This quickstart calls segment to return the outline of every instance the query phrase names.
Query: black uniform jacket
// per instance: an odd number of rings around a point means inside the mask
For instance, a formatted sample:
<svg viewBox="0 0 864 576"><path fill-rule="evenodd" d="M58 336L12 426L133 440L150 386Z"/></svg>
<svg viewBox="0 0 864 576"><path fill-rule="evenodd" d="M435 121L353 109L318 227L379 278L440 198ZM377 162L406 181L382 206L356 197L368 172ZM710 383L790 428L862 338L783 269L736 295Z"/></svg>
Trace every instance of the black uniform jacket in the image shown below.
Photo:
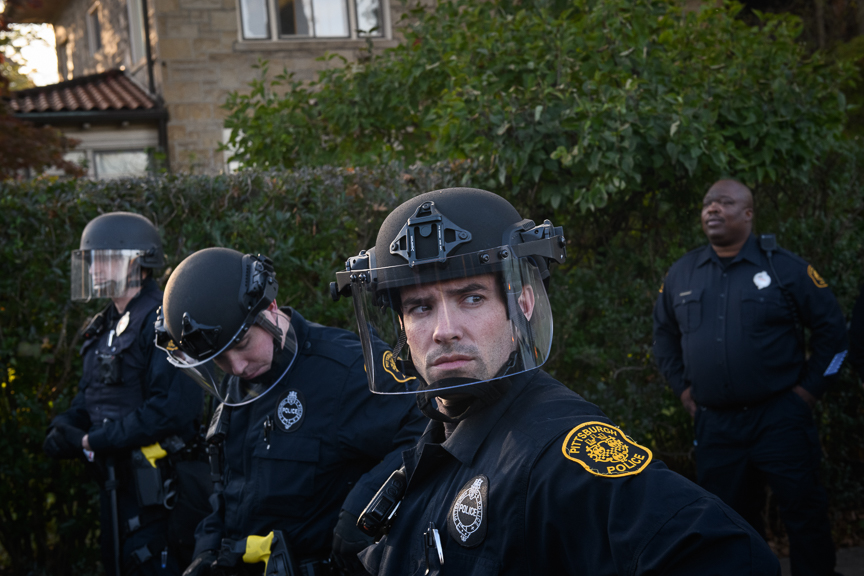
<svg viewBox="0 0 864 576"><path fill-rule="evenodd" d="M846 349L845 321L839 305L825 282L808 263L787 250L779 249L773 255L774 270L752 234L739 253L725 268L710 245L691 251L673 265L669 271L654 309L654 352L660 369L678 397L690 385L697 404L713 407L737 406L760 402L799 384L817 398L824 392L824 373L836 355ZM795 314L811 332L809 359L805 360L802 335L796 335ZM784 297L779 286L786 286L788 296Z"/></svg>
<svg viewBox="0 0 864 576"><path fill-rule="evenodd" d="M105 328L82 347L82 355L92 355L102 349L108 350L107 339L112 338L113 352L120 358L123 383L110 386L101 385L93 359L85 357L85 371L79 384L79 391L69 409L55 418L51 424L62 423L88 432L88 443L97 454L105 454L150 445L172 435L180 436L187 441L195 432L195 421L200 415L203 405L203 390L197 386L183 373L170 365L162 351L156 349L154 341L154 327L156 311L162 300L162 293L153 279L144 281L141 292L127 304L126 311L144 318L130 317L127 330L118 330L122 317L112 303L106 310ZM113 399L105 394L90 394L89 387L101 387L108 391L115 388L122 394ZM91 414L118 414L118 418L93 422ZM115 406L96 406L92 404L113 402ZM111 329L122 332L119 336L111 337Z"/></svg>
<svg viewBox="0 0 864 576"><path fill-rule="evenodd" d="M442 424L431 422L415 448L402 454L409 483L389 534L360 554L371 574L401 576L432 574L469 576L594 574L602 575L669 574L780 575L779 564L765 543L742 518L712 495L652 459L650 451L629 439L597 408L540 370L534 370L510 378L511 388L500 401L459 423L446 442ZM439 533L444 561L442 566L434 542L422 536L433 527Z"/></svg>
<svg viewBox="0 0 864 576"><path fill-rule="evenodd" d="M849 332L849 356L850 362L858 374L861 380L864 381L864 285L862 285L859 295L854 305L850 321Z"/></svg>
<svg viewBox="0 0 864 576"><path fill-rule="evenodd" d="M332 543L332 532L342 507L357 516L398 464L401 451L415 443L427 421L416 407L414 395L375 396L369 391L359 338L351 332L307 322L298 312L287 308L297 340L298 354L286 378L255 402L232 408L224 446L223 494L211 497L215 511L197 526L195 555L206 550L219 550L222 537L237 540L253 535L265 535L274 529L282 530L299 558L328 553ZM292 419L279 419L280 406L291 408ZM265 423L273 422L273 430L265 432ZM292 420L302 412L302 419ZM394 387L405 388L394 381Z"/></svg>

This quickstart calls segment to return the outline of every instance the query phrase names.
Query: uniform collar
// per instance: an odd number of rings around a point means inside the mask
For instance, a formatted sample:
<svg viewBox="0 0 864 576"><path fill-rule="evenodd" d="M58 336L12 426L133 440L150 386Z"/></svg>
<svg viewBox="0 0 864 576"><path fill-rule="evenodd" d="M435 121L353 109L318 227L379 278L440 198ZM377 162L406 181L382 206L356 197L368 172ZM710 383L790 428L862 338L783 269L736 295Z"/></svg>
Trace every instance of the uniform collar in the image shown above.
<svg viewBox="0 0 864 576"><path fill-rule="evenodd" d="M289 306L282 306L278 309L290 317L290 324L293 329L297 343L298 351L303 350L303 346L308 336L308 323L299 312Z"/></svg>
<svg viewBox="0 0 864 576"><path fill-rule="evenodd" d="M751 234L739 252L729 264L743 260L747 260L755 264L759 264L761 260L761 255L755 235ZM711 261L720 266L721 264L720 260L712 246L707 244L697 258L696 266L699 267Z"/></svg>
<svg viewBox="0 0 864 576"><path fill-rule="evenodd" d="M461 422L447 440L439 445L464 465L470 466L474 460L481 446L492 430L512 404L539 372L539 369L535 369L510 377L510 388L503 398ZM419 441L417 455L421 454L424 445L435 443L444 437L443 423L432 421Z"/></svg>

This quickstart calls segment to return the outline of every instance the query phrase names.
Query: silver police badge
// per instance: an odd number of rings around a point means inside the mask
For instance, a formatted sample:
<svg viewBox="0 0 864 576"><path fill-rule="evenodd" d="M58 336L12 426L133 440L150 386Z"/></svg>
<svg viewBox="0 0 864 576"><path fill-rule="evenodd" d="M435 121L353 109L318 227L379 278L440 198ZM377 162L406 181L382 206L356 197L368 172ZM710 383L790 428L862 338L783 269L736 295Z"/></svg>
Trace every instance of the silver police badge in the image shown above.
<svg viewBox="0 0 864 576"><path fill-rule="evenodd" d="M485 538L488 522L487 518L488 510L488 493L489 479L484 475L479 475L470 480L461 490L452 504L448 519L448 531L451 537L459 544L464 547L470 548L478 546Z"/></svg>
<svg viewBox="0 0 864 576"><path fill-rule="evenodd" d="M277 404L276 411L276 423L278 428L284 432L293 432L301 426L305 416L305 401L301 392L297 390L290 390L281 396Z"/></svg>

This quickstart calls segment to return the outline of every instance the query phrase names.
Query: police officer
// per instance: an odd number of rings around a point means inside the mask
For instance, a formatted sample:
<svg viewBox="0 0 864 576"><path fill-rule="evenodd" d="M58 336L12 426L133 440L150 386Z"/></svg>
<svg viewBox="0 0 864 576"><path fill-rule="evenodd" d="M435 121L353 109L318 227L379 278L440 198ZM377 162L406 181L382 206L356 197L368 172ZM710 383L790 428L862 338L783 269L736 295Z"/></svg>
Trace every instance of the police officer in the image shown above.
<svg viewBox="0 0 864 576"><path fill-rule="evenodd" d="M207 574L218 567L221 573L239 573L245 569L239 553L275 530L293 551L293 562L303 574L329 573L329 556L347 575L363 571L355 555L367 545L370 539L356 528L356 518L395 465L401 449L413 445L425 424L411 397L395 395L380 403L367 389L360 340L350 332L311 323L290 307L278 308L276 301L278 285L270 259L223 248L209 248L192 254L178 266L168 281L163 313L156 329L172 363L183 368L223 403L211 426L212 435L221 435L221 472L216 475L222 486L212 500L213 511L196 530L196 558L185 574ZM391 377L383 385L393 392L404 391L404 385Z"/></svg>
<svg viewBox="0 0 864 576"><path fill-rule="evenodd" d="M688 411L695 417L698 483L723 499L762 533L761 511L765 480L772 489L789 536L792 572L797 575L833 575L835 556L828 519L826 494L818 479L821 451L811 408L825 390L825 376L836 373L845 354L846 336L843 315L829 287L812 266L794 254L775 246L774 237L752 235L753 202L750 190L739 182L723 179L712 186L704 197L700 220L710 244L690 252L671 266L654 310L655 355L659 367ZM809 359L806 355L802 325L810 329Z"/></svg>
<svg viewBox="0 0 864 576"><path fill-rule="evenodd" d="M47 455L57 458L87 458L98 466L102 483L100 498L102 559L107 574L180 574L181 551L167 539L172 491L165 488L167 453L164 444L176 452L194 436L204 394L191 385L182 373L171 366L154 346L153 327L163 296L152 276L153 270L165 265L159 232L147 218L133 213L117 212L102 215L89 222L82 234L79 250L71 252L71 297L74 302L108 297L111 301L83 330L83 372L78 391L69 409L53 419L43 447ZM145 466L143 475L136 474L136 462Z"/></svg>
<svg viewBox="0 0 864 576"><path fill-rule="evenodd" d="M861 382L864 382L864 285L862 285L859 295L854 305L850 321L849 330L849 358L850 362L857 373Z"/></svg>
<svg viewBox="0 0 864 576"><path fill-rule="evenodd" d="M552 314L546 290L551 262L564 262L565 243L561 227L524 220L508 202L488 191L460 188L425 193L397 207L382 224L374 247L347 261L350 270L338 273L333 296L352 294L361 337L369 342L376 334L391 345L383 353L366 344L367 375L372 392L388 394L381 384L388 373L411 382L419 404L431 421L416 447L403 453L403 465L369 505L359 521L366 530L387 534L360 554L369 573L392 575L421 574L483 575L514 574L780 574L777 559L746 522L715 497L665 467L595 407L538 368L549 358L552 338Z"/></svg>

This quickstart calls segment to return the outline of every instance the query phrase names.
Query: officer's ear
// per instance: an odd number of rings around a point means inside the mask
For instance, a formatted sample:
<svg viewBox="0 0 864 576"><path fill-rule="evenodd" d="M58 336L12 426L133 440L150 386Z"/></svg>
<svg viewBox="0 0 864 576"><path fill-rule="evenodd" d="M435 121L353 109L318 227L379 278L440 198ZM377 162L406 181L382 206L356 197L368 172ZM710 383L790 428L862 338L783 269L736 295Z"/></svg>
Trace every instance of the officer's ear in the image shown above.
<svg viewBox="0 0 864 576"><path fill-rule="evenodd" d="M275 300L271 302L267 308L267 311L273 312L277 312L279 308L278 305Z"/></svg>
<svg viewBox="0 0 864 576"><path fill-rule="evenodd" d="M525 285L522 290L522 294L519 296L518 301L520 307L526 319L530 321L533 314L533 310L535 305L535 296L533 287L529 285Z"/></svg>

